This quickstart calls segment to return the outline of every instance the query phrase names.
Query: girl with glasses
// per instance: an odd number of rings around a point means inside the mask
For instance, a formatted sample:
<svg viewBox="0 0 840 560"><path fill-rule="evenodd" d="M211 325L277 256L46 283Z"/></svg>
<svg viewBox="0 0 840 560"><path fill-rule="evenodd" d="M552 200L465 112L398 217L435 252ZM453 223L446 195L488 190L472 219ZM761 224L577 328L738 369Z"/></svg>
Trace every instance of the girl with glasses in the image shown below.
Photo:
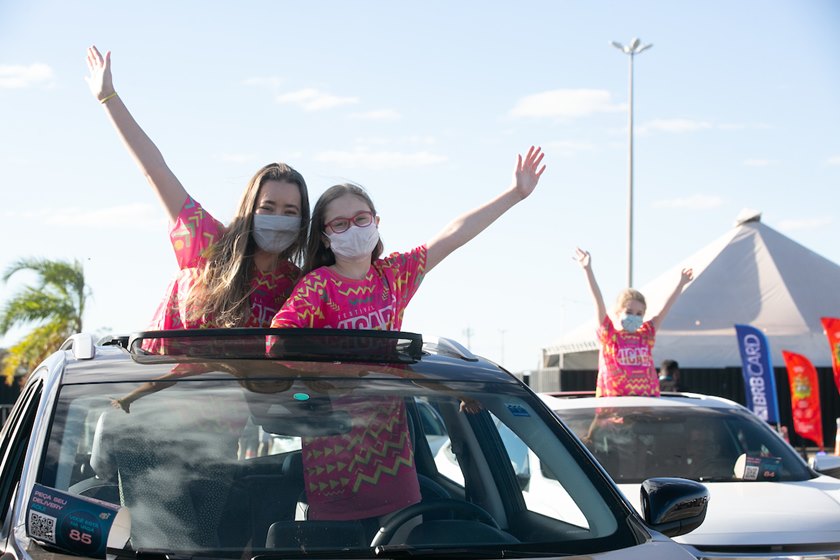
<svg viewBox="0 0 840 560"><path fill-rule="evenodd" d="M190 195L168 166L159 150L140 127L114 89L111 71L110 51L103 56L94 45L87 50L87 62L90 74L86 79L95 98L99 101L127 149L159 198L170 221L170 237L180 270L170 285L152 320L151 329L160 330L208 327L266 327L290 294L299 276L309 218L309 205L306 183L300 173L284 163L269 163L256 172L244 190L232 222L226 226L215 219ZM156 340L146 350L160 351L160 342Z"/></svg>
<svg viewBox="0 0 840 560"><path fill-rule="evenodd" d="M379 218L371 198L360 186L349 184L335 185L324 192L313 209L303 277L292 295L272 321L271 327L317 327L399 330L405 308L419 286L424 276L455 250L471 240L508 210L533 192L545 168L541 149L532 146L525 156L518 155L511 186L489 202L458 217L428 242L408 252L394 253L382 259L383 247L378 231Z"/></svg>
<svg viewBox="0 0 840 560"><path fill-rule="evenodd" d="M531 146L525 157L518 155L512 185L496 198L456 219L428 242L410 251L381 258L383 248L378 229L379 218L371 199L361 187L348 184L336 185L325 191L314 207L305 267L307 272L272 322L272 327L294 327L399 330L405 309L426 274L457 248L471 240L509 209L532 193L545 169L541 149ZM404 401L396 397L374 397L351 394L335 398L334 405L349 411L354 421L349 433L332 436L302 438L302 453L309 519L361 521L375 531L382 517L420 501L421 497ZM368 449L378 460L369 462L353 460L360 449ZM476 412L476 404L462 399L462 411Z"/></svg>

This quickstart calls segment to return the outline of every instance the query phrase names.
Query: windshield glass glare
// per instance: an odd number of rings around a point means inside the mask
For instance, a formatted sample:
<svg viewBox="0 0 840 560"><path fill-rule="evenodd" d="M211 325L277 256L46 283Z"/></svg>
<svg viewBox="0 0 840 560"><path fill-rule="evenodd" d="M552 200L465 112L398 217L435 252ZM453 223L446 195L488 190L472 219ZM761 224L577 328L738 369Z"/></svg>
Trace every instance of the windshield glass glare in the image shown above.
<svg viewBox="0 0 840 560"><path fill-rule="evenodd" d="M373 555L371 544L446 547L464 546L465 531L476 544L513 550L546 551L609 550L639 544L625 520L627 512L563 429L532 395L513 383L450 383L354 376L301 378L232 376L226 380L216 371L212 378L190 375L154 383L105 383L64 386L61 391L39 482L57 489L126 506L131 511L131 548L186 552L211 551L223 556L241 556L242 551L354 550L361 556Z"/></svg>

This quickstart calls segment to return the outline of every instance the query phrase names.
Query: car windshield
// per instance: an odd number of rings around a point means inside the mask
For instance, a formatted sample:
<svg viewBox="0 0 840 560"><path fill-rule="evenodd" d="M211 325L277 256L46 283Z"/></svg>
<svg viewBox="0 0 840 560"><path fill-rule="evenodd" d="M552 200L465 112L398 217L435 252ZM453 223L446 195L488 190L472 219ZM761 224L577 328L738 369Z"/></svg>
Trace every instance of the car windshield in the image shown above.
<svg viewBox="0 0 840 560"><path fill-rule="evenodd" d="M419 374L409 365L261 362L244 360L237 362L133 365L160 381L66 384L60 392L38 481L45 486L121 505L131 511L131 549L210 554L225 557L271 553L301 555L341 551L346 557L369 557L393 547L497 549L507 555L607 551L639 544L628 519L629 510L560 423L531 392L514 382L445 382Z"/></svg>
<svg viewBox="0 0 840 560"><path fill-rule="evenodd" d="M666 406L644 407L610 407L561 409L556 412L584 443L617 483L640 483L650 477L673 476L708 482L761 481L768 482L807 480L813 476L801 458L765 423L745 411L707 408L695 406Z"/></svg>

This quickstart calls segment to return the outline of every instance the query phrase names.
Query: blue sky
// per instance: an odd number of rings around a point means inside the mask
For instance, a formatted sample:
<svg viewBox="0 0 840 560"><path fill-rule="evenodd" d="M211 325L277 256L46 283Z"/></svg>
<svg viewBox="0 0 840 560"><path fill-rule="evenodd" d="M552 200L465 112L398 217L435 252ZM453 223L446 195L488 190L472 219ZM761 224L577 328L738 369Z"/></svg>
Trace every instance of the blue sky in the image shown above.
<svg viewBox="0 0 840 560"><path fill-rule="evenodd" d="M655 46L635 59L635 284L640 287L728 231L742 208L760 209L763 222L836 263L840 260L840 3L830 0L665 2L541 1L527 2L222 2L206 1L82 2L0 0L0 185L2 218L0 270L26 256L82 259L93 296L85 317L85 331L125 333L144 329L175 269L164 212L86 86L85 49L92 44L112 52L115 87L190 193L225 223L249 177L264 163L283 160L305 174L313 203L329 185L349 180L365 185L377 205L386 251L407 250L427 240L457 215L490 199L509 185L516 155L533 144L543 146L548 167L535 193L430 273L405 315L404 329L459 338L477 352L517 370L536 368L542 348L590 318L593 312L584 278L572 256L577 245L589 249L605 298L611 302L626 280L628 58L608 44L638 38ZM0 304L30 279L22 274L0 288ZM10 345L21 332L11 331L0 343Z"/></svg>

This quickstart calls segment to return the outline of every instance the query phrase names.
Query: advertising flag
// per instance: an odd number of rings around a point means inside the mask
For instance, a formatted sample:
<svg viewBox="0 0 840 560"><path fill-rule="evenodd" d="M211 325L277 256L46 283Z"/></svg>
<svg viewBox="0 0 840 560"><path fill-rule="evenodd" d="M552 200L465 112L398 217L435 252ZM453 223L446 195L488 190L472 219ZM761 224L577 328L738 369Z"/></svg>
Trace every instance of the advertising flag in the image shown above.
<svg viewBox="0 0 840 560"><path fill-rule="evenodd" d="M821 321L824 327L825 332L828 338L829 345L831 350L833 373L836 387L840 392L840 318L822 317Z"/></svg>
<svg viewBox="0 0 840 560"><path fill-rule="evenodd" d="M735 326L742 363L742 371L744 379L747 407L768 423L779 424L778 405L774 374L771 363L769 345L765 336L760 330L749 325L736 325Z"/></svg>
<svg viewBox="0 0 840 560"><path fill-rule="evenodd" d="M802 437L814 441L821 449L823 446L823 438L819 391L819 384L816 370L812 364L805 356L791 352L782 351L789 377L791 402L793 417L794 431Z"/></svg>

